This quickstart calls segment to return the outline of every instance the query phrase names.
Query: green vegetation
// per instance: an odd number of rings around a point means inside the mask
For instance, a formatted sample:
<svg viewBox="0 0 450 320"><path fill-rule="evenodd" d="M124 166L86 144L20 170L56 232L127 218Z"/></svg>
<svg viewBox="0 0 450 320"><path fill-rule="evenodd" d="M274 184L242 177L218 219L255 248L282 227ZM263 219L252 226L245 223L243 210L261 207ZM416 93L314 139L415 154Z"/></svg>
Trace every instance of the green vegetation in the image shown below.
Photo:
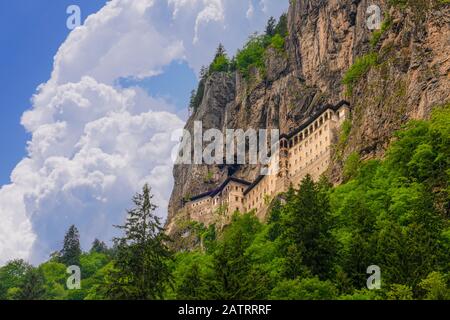
<svg viewBox="0 0 450 320"><path fill-rule="evenodd" d="M219 234L213 225L207 229L196 223L191 224L202 240L202 247L189 252L170 252L165 245L170 241L163 235L159 220L154 216L150 190L147 186L134 199L135 208L130 211L123 229L124 236L115 240L114 249L109 249L97 239L90 251L74 257L79 259L83 277L81 290L66 290L65 285L66 254L55 254L52 259L36 268L21 260L11 261L0 269L0 299L264 299L331 299L354 300L388 299L397 300L426 299L450 299L449 283L450 277L450 227L449 218L450 190L450 104L436 109L429 121L412 121L399 131L384 160L373 160L362 162L356 154L345 183L334 188L323 178L317 183L307 176L297 190L292 188L281 197L285 201L275 200L267 223L263 224L251 213L235 213L230 224ZM376 265L381 268L381 290L366 290L367 266ZM79 238L72 228L66 237L64 253L70 252Z"/></svg>
<svg viewBox="0 0 450 320"><path fill-rule="evenodd" d="M349 97L352 94L354 85L364 76L367 74L370 69L378 64L378 53L370 53L358 58L357 58L355 62L346 73L343 78L343 83L348 88L346 93Z"/></svg>
<svg viewBox="0 0 450 320"><path fill-rule="evenodd" d="M353 153L349 155L349 156L345 162L343 170L343 178L345 182L349 181L351 179L356 177L361 165L360 157L358 153L354 152Z"/></svg>
<svg viewBox="0 0 450 320"><path fill-rule="evenodd" d="M215 57L209 68L209 74L211 74L215 72L225 72L229 71L230 66L230 62L226 53L225 49L222 44L219 44L219 46L217 49Z"/></svg>
<svg viewBox="0 0 450 320"><path fill-rule="evenodd" d="M389 0L388 3L389 4L393 6L397 6L401 8L413 7L414 8L420 7L425 8L435 4L446 4L450 3L450 1L448 0Z"/></svg>
<svg viewBox="0 0 450 320"><path fill-rule="evenodd" d="M372 33L372 37L370 40L371 47L374 48L377 46L382 36L391 28L392 22L391 18L388 15L382 23L380 30L376 30Z"/></svg>
<svg viewBox="0 0 450 320"><path fill-rule="evenodd" d="M206 81L208 77L215 73L224 72L232 72L239 71L245 79L249 79L252 69L257 69L263 74L265 70L265 64L264 59L268 48L273 48L280 52L284 52L285 40L288 34L287 15L283 13L278 22L272 16L269 20L266 27L265 33L261 35L256 34L252 35L242 49L237 52L236 56L230 59L223 45L219 44L214 58L209 67L203 67L200 73L200 79L197 90L192 90L189 106L190 112L195 113L203 99Z"/></svg>
<svg viewBox="0 0 450 320"><path fill-rule="evenodd" d="M208 171L203 180L204 180L204 183L211 183L213 181L214 173L212 171Z"/></svg>
<svg viewBox="0 0 450 320"><path fill-rule="evenodd" d="M352 128L352 122L350 119L346 119L343 123L341 127L341 128L338 141L335 147L336 153L338 159L342 160L344 150L349 138Z"/></svg>
<svg viewBox="0 0 450 320"><path fill-rule="evenodd" d="M151 192L149 187L145 185L141 194L137 194L133 199L135 208L128 211L128 216L126 222L123 226L118 226L124 233L124 237L114 239L114 243L116 248L116 254L113 264L113 269L108 275L108 282L106 286L106 296L112 299L127 299L135 300L158 299L163 298L166 283L170 283L172 277L168 265L171 258L171 254L166 244L169 239L163 232L159 218L153 213L157 207L153 204Z"/></svg>

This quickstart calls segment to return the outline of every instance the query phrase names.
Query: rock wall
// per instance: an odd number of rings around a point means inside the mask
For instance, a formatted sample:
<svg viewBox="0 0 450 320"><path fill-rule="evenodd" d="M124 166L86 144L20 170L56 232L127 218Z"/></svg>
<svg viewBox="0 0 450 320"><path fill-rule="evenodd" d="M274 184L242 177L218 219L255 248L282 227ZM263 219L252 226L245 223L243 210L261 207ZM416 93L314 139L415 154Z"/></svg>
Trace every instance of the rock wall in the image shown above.
<svg viewBox="0 0 450 320"><path fill-rule="evenodd" d="M343 162L350 153L358 152L362 158L382 157L394 131L410 119L427 118L434 106L450 101L450 10L449 5L437 5L438 1L422 0L412 1L406 8L388 5L387 1L347 0L291 0L288 15L289 36L286 40L284 53L270 48L265 57L266 72L263 77L254 69L252 81L244 80L239 73L215 73L208 78L202 103L186 124L186 129L192 131L194 121L203 121L204 129L215 128L220 129L279 128L282 133L288 133L324 104L335 104L342 100L348 100L353 107L352 128L346 144L330 167L329 174L333 182L340 183ZM174 231L174 220L181 207L183 199L213 189L227 178L229 166L180 165L174 167L175 184L169 206L168 226ZM352 94L348 95L342 81L345 74L358 58L371 52L377 55L377 63L355 83ZM381 8L385 19L390 21L389 26L377 43L373 44L373 32L366 27L367 9L370 4L378 4ZM259 167L243 166L235 173L236 177L251 181L258 175Z"/></svg>

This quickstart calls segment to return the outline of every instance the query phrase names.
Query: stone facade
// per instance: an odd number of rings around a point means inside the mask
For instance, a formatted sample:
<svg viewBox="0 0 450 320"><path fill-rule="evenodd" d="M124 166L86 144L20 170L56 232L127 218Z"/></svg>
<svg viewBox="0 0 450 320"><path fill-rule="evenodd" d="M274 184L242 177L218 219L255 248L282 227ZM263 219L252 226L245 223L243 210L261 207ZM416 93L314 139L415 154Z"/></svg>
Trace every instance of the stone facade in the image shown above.
<svg viewBox="0 0 450 320"><path fill-rule="evenodd" d="M331 147L334 143L344 121L350 117L350 109L348 103L342 102L335 106L326 106L301 125L298 129L287 135L281 135L279 143L279 162L277 167L273 162L268 166L269 174L260 176L252 183L232 177L229 178L216 189L194 197L184 204L183 210L187 211L191 220L200 222L209 225L215 222L217 215L230 216L236 211L243 212L253 211L262 221L266 218L269 205L277 194L287 191L291 183L295 188L299 185L305 176L309 174L314 180L318 180L323 173L327 170L331 162Z"/></svg>

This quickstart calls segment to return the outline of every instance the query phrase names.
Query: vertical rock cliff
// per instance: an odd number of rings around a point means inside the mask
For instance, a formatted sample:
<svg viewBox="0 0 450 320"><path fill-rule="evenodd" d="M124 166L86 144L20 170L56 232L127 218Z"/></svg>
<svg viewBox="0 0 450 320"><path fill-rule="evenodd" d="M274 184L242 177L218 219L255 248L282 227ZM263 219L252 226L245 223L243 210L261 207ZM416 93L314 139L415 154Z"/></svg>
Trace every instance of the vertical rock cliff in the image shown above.
<svg viewBox="0 0 450 320"><path fill-rule="evenodd" d="M265 55L265 73L261 74L255 69L250 82L238 72L228 73L213 73L206 81L203 99L199 107L186 123L186 129L192 132L194 121L202 121L204 129L215 128L219 129L278 128L284 133L288 133L324 104L335 104L342 100L350 101L353 111L351 129L329 170L330 179L337 184L341 181L343 163L350 153L356 152L363 158L382 157L394 131L410 119L427 118L434 106L450 101L450 7L442 1L419 0L413 1L321 0L291 0L288 15L289 34L285 42L285 50L268 49ZM168 226L174 230L174 219L179 211L185 198L213 189L226 179L231 170L236 171L234 176L251 181L256 178L259 168L248 166L232 168L226 166L178 165L174 167L175 183L169 206ZM381 31L370 31L366 24L368 18L367 7L375 3L382 9L383 27ZM348 73L353 67L355 77L349 77ZM406 5L395 5L403 1Z"/></svg>

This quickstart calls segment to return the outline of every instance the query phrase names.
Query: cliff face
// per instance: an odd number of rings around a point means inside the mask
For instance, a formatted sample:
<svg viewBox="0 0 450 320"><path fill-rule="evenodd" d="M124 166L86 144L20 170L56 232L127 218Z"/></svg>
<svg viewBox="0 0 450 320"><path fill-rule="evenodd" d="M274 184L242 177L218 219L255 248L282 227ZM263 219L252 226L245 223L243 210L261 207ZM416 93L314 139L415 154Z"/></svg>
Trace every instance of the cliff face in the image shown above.
<svg viewBox="0 0 450 320"><path fill-rule="evenodd" d="M194 121L202 121L204 129L215 128L219 129L278 128L284 133L288 133L324 104L335 104L342 100L350 101L353 109L352 129L345 145L329 170L331 179L336 183L341 181L342 163L350 153L357 152L364 158L379 157L383 155L394 131L411 118L427 118L434 107L450 100L450 59L450 10L448 5L431 6L431 1L420 0L405 8L388 6L386 1L348 0L292 0L288 14L289 35L286 40L284 52L269 48L265 58L266 71L263 77L254 69L252 81L244 80L239 73L215 73L206 81L204 98L200 106L187 122L186 128L192 132ZM179 165L174 168L175 184L169 207L168 227L173 231L175 218L181 207L183 199L212 189L226 179L229 168L225 166ZM345 75L358 58L370 53L377 56L377 62L355 81L350 95L342 83ZM389 27L379 34L379 40L375 42L373 32L366 27L368 5L379 4ZM259 167L243 166L235 173L236 177L251 181L257 177Z"/></svg>

